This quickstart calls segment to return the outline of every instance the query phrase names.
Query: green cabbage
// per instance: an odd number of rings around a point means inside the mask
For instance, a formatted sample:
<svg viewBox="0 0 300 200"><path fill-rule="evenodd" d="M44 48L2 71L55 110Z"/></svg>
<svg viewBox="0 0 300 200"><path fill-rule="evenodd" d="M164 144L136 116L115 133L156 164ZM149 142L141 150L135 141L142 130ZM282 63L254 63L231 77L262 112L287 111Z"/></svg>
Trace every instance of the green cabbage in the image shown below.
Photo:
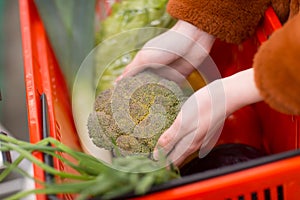
<svg viewBox="0 0 300 200"><path fill-rule="evenodd" d="M95 86L98 93L111 87L114 81L122 72L125 66L133 59L137 52L147 41L170 28L175 23L175 19L170 16L166 11L167 0L123 0L120 2L114 3L112 7L111 13L106 19L102 21L99 27L99 31L96 32L96 44L101 44L96 48L95 59ZM146 27L153 27L153 29L137 29L140 28L144 28Z"/></svg>

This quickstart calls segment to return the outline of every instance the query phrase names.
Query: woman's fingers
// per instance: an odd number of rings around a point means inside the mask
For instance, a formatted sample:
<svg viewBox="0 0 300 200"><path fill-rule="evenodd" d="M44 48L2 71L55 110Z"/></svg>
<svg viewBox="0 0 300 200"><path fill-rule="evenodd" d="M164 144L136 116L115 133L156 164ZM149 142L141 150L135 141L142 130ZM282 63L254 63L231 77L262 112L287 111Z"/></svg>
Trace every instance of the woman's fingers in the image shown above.
<svg viewBox="0 0 300 200"><path fill-rule="evenodd" d="M205 132L201 132L200 128L195 127L191 129L189 128L179 128L177 127L182 125L182 124L175 122L160 138L158 141L157 146L153 154L155 159L159 159L159 155L162 153L168 156L169 161L176 165L180 165L185 159L187 157L199 149L202 143L202 141L205 135Z"/></svg>
<svg viewBox="0 0 300 200"><path fill-rule="evenodd" d="M169 154L173 149L176 144L180 141L187 135L196 131L197 132L196 130L202 128L204 132L205 130L206 132L205 125L202 123L206 123L207 120L203 119L201 119L200 114L206 112L203 110L199 108L196 96L197 95L192 95L184 104L181 109L173 124L162 134L157 143L157 148L165 154ZM154 154L154 158L157 158L157 151L155 151Z"/></svg>
<svg viewBox="0 0 300 200"><path fill-rule="evenodd" d="M159 159L157 154L158 150L168 156L168 159L178 166L184 159L197 150L204 144L204 150L209 149L215 142L219 135L218 132L219 128L226 117L225 113L225 109L224 93L219 91L223 88L219 86L223 82L217 81L211 83L207 86L199 90L190 97L183 105L180 112L174 122L169 129L162 134L157 143L157 146L154 152L154 159ZM212 140L212 143L208 142Z"/></svg>
<svg viewBox="0 0 300 200"><path fill-rule="evenodd" d="M169 161L173 163L174 165L179 166L185 161L185 159L198 150L200 147L201 146L204 135L205 134L197 134L197 132L195 131L186 136L181 140L180 140L174 148L173 150L168 156Z"/></svg>

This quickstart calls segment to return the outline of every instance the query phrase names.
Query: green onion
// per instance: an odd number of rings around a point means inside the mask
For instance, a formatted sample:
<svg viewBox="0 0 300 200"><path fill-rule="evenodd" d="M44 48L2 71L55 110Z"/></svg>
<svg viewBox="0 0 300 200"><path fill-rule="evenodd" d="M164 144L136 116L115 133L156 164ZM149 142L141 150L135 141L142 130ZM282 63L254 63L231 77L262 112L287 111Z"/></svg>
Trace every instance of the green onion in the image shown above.
<svg viewBox="0 0 300 200"><path fill-rule="evenodd" d="M0 151L15 151L20 155L10 164L6 163L7 167L0 175L0 181L9 175L13 170L28 178L32 179L44 187L20 192L5 199L7 200L20 199L31 194L76 194L76 200L82 200L94 196L99 196L103 199L108 199L117 197L132 192L137 195L142 195L146 193L155 185L158 185L176 178L180 177L177 169L173 166L167 168L168 161L164 158L156 162L146 157L140 156L114 157L111 166L101 161L90 155L72 149L53 138L46 138L35 144L18 140L8 136L0 135ZM53 175L60 180L68 179L68 182L60 182L46 183L36 179L29 174L17 167L25 158L42 169L46 172ZM36 152L51 155L76 171L74 174L58 170L51 166L47 165L33 155ZM67 155L73 162L62 156Z"/></svg>

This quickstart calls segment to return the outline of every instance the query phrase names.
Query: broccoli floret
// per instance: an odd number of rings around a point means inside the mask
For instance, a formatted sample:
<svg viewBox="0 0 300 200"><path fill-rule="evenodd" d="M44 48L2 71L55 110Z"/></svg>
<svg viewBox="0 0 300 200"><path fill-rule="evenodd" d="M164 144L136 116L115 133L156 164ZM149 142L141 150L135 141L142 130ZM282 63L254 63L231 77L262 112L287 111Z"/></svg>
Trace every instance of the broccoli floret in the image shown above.
<svg viewBox="0 0 300 200"><path fill-rule="evenodd" d="M100 93L96 98L94 105L94 111L89 115L88 124L89 135L95 145L101 148L104 148L113 152L118 152L122 155L137 154L144 154L149 155L153 150L159 137L174 121L183 103L187 98L179 86L174 82L163 78L151 72L148 71L140 73L133 77L128 77L121 80L114 87Z"/></svg>

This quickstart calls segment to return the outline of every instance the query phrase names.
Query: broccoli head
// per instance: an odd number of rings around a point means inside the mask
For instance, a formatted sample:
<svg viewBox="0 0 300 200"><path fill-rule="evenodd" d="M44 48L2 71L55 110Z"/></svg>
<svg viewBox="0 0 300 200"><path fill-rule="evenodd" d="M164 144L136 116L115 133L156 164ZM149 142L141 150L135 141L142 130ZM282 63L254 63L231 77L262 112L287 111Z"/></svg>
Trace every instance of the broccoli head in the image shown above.
<svg viewBox="0 0 300 200"><path fill-rule="evenodd" d="M153 150L159 137L174 121L183 103L187 98L179 86L174 82L163 78L153 73L146 71L138 74L132 77L127 77L119 81L115 86L100 93L96 98L93 111L89 116L87 124L90 138L96 146L109 150L116 153L116 149L121 155L142 154L149 155Z"/></svg>

